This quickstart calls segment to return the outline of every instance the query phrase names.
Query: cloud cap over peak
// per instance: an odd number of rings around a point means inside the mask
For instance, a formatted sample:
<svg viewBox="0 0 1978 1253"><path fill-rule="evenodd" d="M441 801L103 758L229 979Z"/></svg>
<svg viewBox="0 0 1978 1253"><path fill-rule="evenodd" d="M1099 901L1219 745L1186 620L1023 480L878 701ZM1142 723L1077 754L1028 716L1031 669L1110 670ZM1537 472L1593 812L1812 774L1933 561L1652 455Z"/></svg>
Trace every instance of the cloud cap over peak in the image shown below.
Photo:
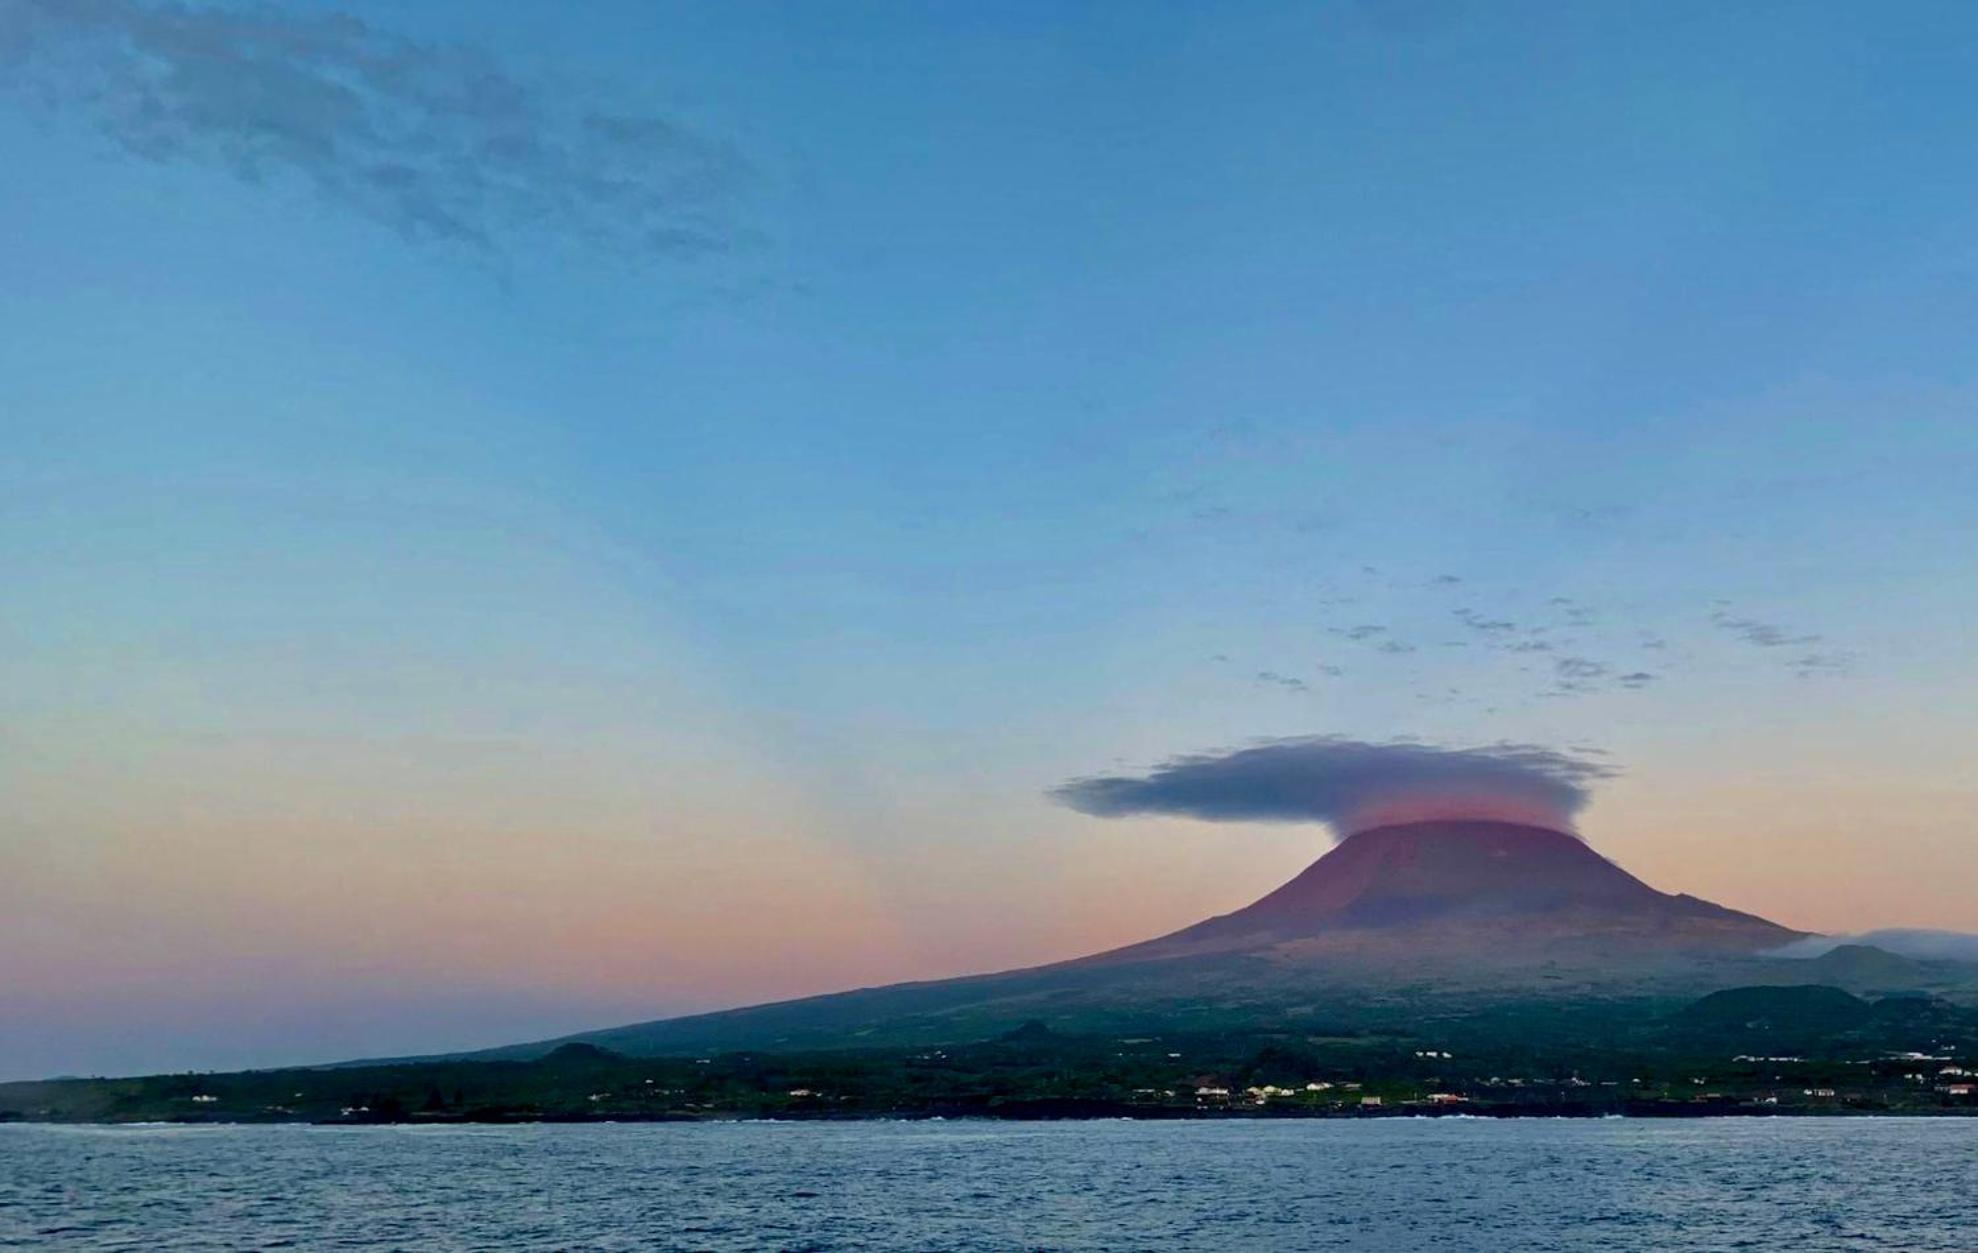
<svg viewBox="0 0 1978 1253"><path fill-rule="evenodd" d="M1468 748L1449 748L1412 741L1367 742L1331 735L1264 740L1239 749L1174 757L1139 776L1096 776L1073 779L1051 790L1052 798L1079 812L1104 817L1165 813L1217 822L1317 822L1329 825L1340 838L1374 827L1435 819L1497 820L1574 831L1574 817L1590 798L1589 785L1617 773L1613 768L1583 757L1535 745L1508 743Z"/></svg>

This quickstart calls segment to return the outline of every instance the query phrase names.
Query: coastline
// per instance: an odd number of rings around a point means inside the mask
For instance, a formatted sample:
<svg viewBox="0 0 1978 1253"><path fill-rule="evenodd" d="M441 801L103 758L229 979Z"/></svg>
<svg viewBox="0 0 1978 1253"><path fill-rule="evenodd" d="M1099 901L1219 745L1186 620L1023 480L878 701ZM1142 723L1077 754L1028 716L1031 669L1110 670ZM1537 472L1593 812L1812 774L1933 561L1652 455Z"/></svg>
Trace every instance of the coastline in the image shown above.
<svg viewBox="0 0 1978 1253"><path fill-rule="evenodd" d="M62 1118L0 1117L0 1127L148 1127L171 1128L288 1126L340 1128L583 1125L835 1124L962 1122L995 1123L1048 1122L1241 1123L1441 1121L1547 1121L1755 1119L1911 1119L1954 1120L1978 1117L1978 1108L1926 1108L1779 1107L1732 1104L1635 1103L1624 1107L1489 1106L1460 1110L1405 1106L1373 1110L1309 1111L1147 1109L1130 1107L1063 1108L1039 1101L992 1109L962 1108L845 1113L739 1112L620 1114L499 1113L471 1116L317 1119L296 1117L226 1118Z"/></svg>

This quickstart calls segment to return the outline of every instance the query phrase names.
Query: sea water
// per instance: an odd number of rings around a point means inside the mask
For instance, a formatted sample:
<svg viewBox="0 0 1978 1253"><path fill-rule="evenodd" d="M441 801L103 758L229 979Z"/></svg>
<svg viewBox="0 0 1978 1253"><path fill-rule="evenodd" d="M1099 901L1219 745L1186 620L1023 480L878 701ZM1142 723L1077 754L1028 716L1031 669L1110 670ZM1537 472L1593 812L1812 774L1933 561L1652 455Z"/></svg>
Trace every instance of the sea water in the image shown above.
<svg viewBox="0 0 1978 1253"><path fill-rule="evenodd" d="M406 1127L212 1126L92 1127L0 1124L0 1247L94 1250L328 1249L1411 1250L1978 1250L1978 1120L1785 1118L1684 1120L1441 1120L997 1123L993 1122L748 1123Z"/></svg>

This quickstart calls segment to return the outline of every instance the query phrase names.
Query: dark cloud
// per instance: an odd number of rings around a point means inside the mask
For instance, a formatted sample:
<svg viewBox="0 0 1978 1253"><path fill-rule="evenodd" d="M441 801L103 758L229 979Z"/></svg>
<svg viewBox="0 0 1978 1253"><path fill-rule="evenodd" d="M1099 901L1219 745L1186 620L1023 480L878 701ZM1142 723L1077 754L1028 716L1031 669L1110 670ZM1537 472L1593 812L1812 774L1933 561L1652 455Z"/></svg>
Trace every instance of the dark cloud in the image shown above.
<svg viewBox="0 0 1978 1253"><path fill-rule="evenodd" d="M1594 623L1595 617L1591 609L1569 597L1556 595L1547 599L1546 604L1562 611L1562 619L1565 624L1571 626L1588 626Z"/></svg>
<svg viewBox="0 0 1978 1253"><path fill-rule="evenodd" d="M1348 628L1328 628L1329 633L1355 641L1365 641L1384 634L1387 630L1386 626L1371 624L1363 624Z"/></svg>
<svg viewBox="0 0 1978 1253"><path fill-rule="evenodd" d="M1417 651L1415 645L1389 638L1389 627L1376 624L1361 624L1350 627L1330 627L1326 629L1329 634L1368 646L1378 652L1386 654L1407 654Z"/></svg>
<svg viewBox="0 0 1978 1253"><path fill-rule="evenodd" d="M1808 654L1792 659L1788 664L1793 674L1800 678L1813 678L1825 675L1847 674L1852 670L1853 658L1847 653L1830 652Z"/></svg>
<svg viewBox="0 0 1978 1253"><path fill-rule="evenodd" d="M81 115L126 154L148 161L213 167L252 185L294 183L413 240L446 242L491 251L527 232L546 232L626 259L691 258L731 252L750 240L737 209L751 172L732 148L666 119L576 91L542 91L471 51L415 43L345 15L112 0L0 0L0 82L55 110Z"/></svg>
<svg viewBox="0 0 1978 1253"><path fill-rule="evenodd" d="M1375 826L1432 818L1494 819L1538 824L1571 831L1574 815L1587 803L1589 784L1617 773L1611 767L1536 745L1505 744L1463 749L1408 742L1364 742L1325 735L1264 741L1237 750L1175 757L1143 775L1096 776L1072 780L1051 791L1054 799L1080 812L1106 817L1152 814L1182 815L1208 821L1313 822L1328 824L1340 836Z"/></svg>
<svg viewBox="0 0 1978 1253"><path fill-rule="evenodd" d="M1465 626L1480 633L1495 634L1517 631L1517 623L1507 620L1490 618L1471 609L1464 608L1453 611L1453 616Z"/></svg>
<svg viewBox="0 0 1978 1253"><path fill-rule="evenodd" d="M1552 690L1554 694L1565 696L1588 694L1598 689L1602 680L1611 673L1611 668L1603 663L1584 657L1567 656L1556 659L1554 663L1555 682Z"/></svg>
<svg viewBox="0 0 1978 1253"><path fill-rule="evenodd" d="M1303 680L1272 671L1260 671L1255 676L1258 682L1268 685L1275 686L1291 692L1302 693L1309 691L1309 685Z"/></svg>
<svg viewBox="0 0 1978 1253"><path fill-rule="evenodd" d="M1816 634L1795 634L1775 624L1749 618L1735 617L1721 609L1712 613L1710 621L1718 627L1757 647L1772 648L1816 643L1822 638Z"/></svg>

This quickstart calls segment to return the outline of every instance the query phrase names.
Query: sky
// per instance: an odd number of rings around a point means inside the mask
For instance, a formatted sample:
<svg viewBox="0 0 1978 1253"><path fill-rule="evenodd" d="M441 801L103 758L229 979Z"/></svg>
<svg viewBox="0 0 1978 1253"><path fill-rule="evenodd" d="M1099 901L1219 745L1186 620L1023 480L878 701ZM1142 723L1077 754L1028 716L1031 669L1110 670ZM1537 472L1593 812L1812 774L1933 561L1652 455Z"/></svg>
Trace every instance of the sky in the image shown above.
<svg viewBox="0 0 1978 1253"><path fill-rule="evenodd" d="M1556 753L1589 768L1579 833L1643 878L1809 929L1978 928L1978 670L1969 641L1978 599L1978 162L1978 12L1963 4L801 4L150 3L146 0L0 0L0 957L0 1077L265 1065L470 1047L771 998L1040 963L1149 937L1261 896L1330 845L1318 824L1079 811L1066 785L1299 738Z"/></svg>

